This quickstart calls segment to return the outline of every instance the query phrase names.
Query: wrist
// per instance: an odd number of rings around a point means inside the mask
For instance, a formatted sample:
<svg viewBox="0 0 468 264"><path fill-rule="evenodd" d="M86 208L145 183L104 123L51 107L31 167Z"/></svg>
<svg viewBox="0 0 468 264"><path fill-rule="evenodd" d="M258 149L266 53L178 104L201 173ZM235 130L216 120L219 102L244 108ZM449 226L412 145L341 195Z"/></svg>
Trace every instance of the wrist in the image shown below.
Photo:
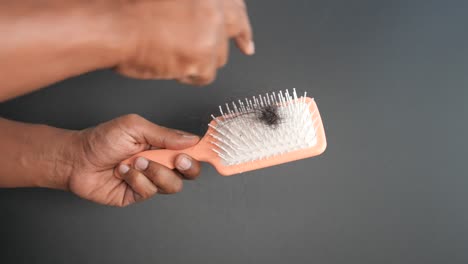
<svg viewBox="0 0 468 264"><path fill-rule="evenodd" d="M106 0L101 0L97 1L89 1L84 4L79 1L66 7L62 11L66 17L63 27L63 34L68 36L65 41L69 43L68 48L62 56L74 61L70 70L75 70L77 74L98 69L110 68L117 65L125 58L128 45L127 40L129 31L124 27L122 23L124 5L120 1ZM64 38L61 33L59 38Z"/></svg>
<svg viewBox="0 0 468 264"><path fill-rule="evenodd" d="M43 126L48 134L46 138L50 140L44 140L38 147L37 154L40 164L37 168L39 173L35 178L37 180L34 185L41 187L54 189L69 190L69 180L74 171L77 164L79 149L80 136L78 131L67 130Z"/></svg>
<svg viewBox="0 0 468 264"><path fill-rule="evenodd" d="M141 9L150 8L145 1L127 1L101 0L94 4L97 5L86 14L90 17L89 21L95 21L87 26L94 30L94 35L107 51L109 51L111 58L109 67L113 67L127 60L134 53L135 49L139 44L139 29L145 25L138 24L141 20ZM99 26L95 26L96 22Z"/></svg>

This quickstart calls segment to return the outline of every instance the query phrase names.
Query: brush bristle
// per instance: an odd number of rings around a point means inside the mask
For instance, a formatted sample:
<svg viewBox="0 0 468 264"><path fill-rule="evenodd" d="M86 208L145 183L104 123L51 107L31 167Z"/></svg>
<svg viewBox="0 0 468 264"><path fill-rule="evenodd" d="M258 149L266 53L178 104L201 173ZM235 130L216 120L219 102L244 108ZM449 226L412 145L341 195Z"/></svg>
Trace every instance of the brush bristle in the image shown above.
<svg viewBox="0 0 468 264"><path fill-rule="evenodd" d="M224 109L220 106L221 116L217 117L212 116L216 123L210 126L216 131L212 134L214 150L223 161L226 166L240 164L265 159L293 151L312 147L317 143L316 134L316 128L314 124L317 120L309 109L310 103L305 102L306 93L299 99L294 88L292 96L287 89L283 95L283 92L261 95L226 105Z"/></svg>

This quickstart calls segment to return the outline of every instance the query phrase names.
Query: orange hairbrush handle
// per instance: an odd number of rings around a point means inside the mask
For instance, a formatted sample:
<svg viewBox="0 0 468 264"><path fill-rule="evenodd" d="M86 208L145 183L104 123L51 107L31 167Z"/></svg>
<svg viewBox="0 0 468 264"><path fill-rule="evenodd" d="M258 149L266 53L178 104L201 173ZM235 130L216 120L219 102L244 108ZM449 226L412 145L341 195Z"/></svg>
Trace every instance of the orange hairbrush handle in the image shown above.
<svg viewBox="0 0 468 264"><path fill-rule="evenodd" d="M122 162L122 163L127 164L132 164L137 157L143 157L147 159L160 164L168 168L173 169L176 167L174 165L176 157L180 154L184 154L188 155L194 159L200 161L209 162L212 156L213 156L211 148L209 144L203 137L197 144L189 148L179 150L161 149L149 150L141 152Z"/></svg>

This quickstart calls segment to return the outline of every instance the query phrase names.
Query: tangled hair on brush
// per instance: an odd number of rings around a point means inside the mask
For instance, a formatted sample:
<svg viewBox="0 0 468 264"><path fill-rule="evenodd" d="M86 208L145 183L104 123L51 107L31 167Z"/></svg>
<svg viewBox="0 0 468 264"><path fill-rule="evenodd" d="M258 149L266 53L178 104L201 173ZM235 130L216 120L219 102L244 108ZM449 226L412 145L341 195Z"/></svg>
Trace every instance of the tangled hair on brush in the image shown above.
<svg viewBox="0 0 468 264"><path fill-rule="evenodd" d="M267 105L247 110L245 110L240 113L233 114L233 116L223 121L222 126L226 125L236 120L236 118L245 118L253 122L261 123L265 125L270 128L276 129L282 122L283 118L279 111L280 106L275 104L270 104L272 105Z"/></svg>
<svg viewBox="0 0 468 264"><path fill-rule="evenodd" d="M278 106L276 105L268 105L256 110L257 114L257 119L266 125L270 127L276 128L280 123L282 119L278 111Z"/></svg>

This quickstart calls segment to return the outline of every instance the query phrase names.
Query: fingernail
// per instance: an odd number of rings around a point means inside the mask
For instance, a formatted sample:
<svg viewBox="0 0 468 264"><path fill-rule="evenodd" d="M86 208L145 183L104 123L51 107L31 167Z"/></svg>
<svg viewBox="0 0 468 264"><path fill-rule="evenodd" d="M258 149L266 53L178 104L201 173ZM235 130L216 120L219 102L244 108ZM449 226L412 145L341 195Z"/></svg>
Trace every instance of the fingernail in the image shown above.
<svg viewBox="0 0 468 264"><path fill-rule="evenodd" d="M199 136L183 131L179 130L175 130L176 133L180 135L184 138L195 138Z"/></svg>
<svg viewBox="0 0 468 264"><path fill-rule="evenodd" d="M142 157L138 157L135 162L135 168L139 170L143 171L147 169L149 165L149 161L146 159Z"/></svg>
<svg viewBox="0 0 468 264"><path fill-rule="evenodd" d="M119 166L119 172L120 174L124 174L128 172L130 168L128 165L123 164Z"/></svg>
<svg viewBox="0 0 468 264"><path fill-rule="evenodd" d="M191 160L186 157L182 156L178 161L177 165L176 166L179 170L183 170L183 171L187 170L191 167L192 163Z"/></svg>
<svg viewBox="0 0 468 264"><path fill-rule="evenodd" d="M187 134L183 134L182 137L187 139L191 139L198 138L198 136L194 135Z"/></svg>
<svg viewBox="0 0 468 264"><path fill-rule="evenodd" d="M253 41L250 41L248 45L247 44L246 53L249 55L253 55L255 52L255 45Z"/></svg>

